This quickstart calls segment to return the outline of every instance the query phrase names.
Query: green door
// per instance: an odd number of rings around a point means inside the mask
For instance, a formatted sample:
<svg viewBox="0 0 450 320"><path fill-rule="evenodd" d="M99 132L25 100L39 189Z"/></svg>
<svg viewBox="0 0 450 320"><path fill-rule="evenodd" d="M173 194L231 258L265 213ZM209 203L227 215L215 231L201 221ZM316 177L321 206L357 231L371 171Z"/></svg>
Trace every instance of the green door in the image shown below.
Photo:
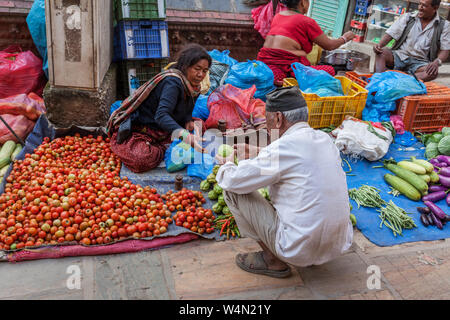
<svg viewBox="0 0 450 320"><path fill-rule="evenodd" d="M309 16L315 20L326 34L332 33L330 34L334 37L337 38L342 35L347 13L348 3L349 0L310 0L310 7Z"/></svg>

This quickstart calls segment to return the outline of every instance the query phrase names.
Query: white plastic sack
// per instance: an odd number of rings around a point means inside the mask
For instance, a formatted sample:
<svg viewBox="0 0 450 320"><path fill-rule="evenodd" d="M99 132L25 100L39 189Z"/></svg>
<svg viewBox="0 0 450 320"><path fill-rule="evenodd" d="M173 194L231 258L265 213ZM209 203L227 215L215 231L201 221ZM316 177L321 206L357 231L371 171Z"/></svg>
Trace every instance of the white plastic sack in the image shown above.
<svg viewBox="0 0 450 320"><path fill-rule="evenodd" d="M331 134L335 139L335 144L342 153L346 154L350 154L362 157L370 161L376 161L384 157L388 151L390 145L393 141L393 137L391 131L386 128L381 129L373 126L374 130L380 135L385 137L386 140L379 137L375 134L369 131L369 123L353 118L349 118L343 121L340 127L331 132Z"/></svg>

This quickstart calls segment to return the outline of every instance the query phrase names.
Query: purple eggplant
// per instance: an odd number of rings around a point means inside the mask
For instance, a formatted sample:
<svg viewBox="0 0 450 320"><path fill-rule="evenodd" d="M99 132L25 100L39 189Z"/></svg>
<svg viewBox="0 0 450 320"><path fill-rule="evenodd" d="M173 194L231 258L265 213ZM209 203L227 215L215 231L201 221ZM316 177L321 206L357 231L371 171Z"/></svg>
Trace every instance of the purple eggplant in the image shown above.
<svg viewBox="0 0 450 320"><path fill-rule="evenodd" d="M447 163L445 162L438 162L440 163L434 164L435 167L442 168L448 167Z"/></svg>
<svg viewBox="0 0 450 320"><path fill-rule="evenodd" d="M450 193L449 193L446 198L446 202L449 207L450 205Z"/></svg>
<svg viewBox="0 0 450 320"><path fill-rule="evenodd" d="M427 214L426 217L428 221L429 225L433 225L434 227L435 223L432 217L432 214L430 213L431 214Z"/></svg>
<svg viewBox="0 0 450 320"><path fill-rule="evenodd" d="M447 177L443 175L439 175L439 183L443 186L450 188L450 177Z"/></svg>
<svg viewBox="0 0 450 320"><path fill-rule="evenodd" d="M422 223L425 227L428 227L430 224L427 218L427 215L425 214L421 214L420 219Z"/></svg>
<svg viewBox="0 0 450 320"><path fill-rule="evenodd" d="M439 174L442 175L449 177L450 177L450 167L444 167L439 170Z"/></svg>
<svg viewBox="0 0 450 320"><path fill-rule="evenodd" d="M442 209L437 206L437 205L432 202L428 201L424 201L424 204L431 210L432 214L433 214L440 219L445 219L446 217L446 215Z"/></svg>
<svg viewBox="0 0 450 320"><path fill-rule="evenodd" d="M418 212L422 214L430 214L431 212L431 210L427 207L417 207Z"/></svg>
<svg viewBox="0 0 450 320"><path fill-rule="evenodd" d="M446 163L449 167L450 165L450 156L440 155L439 156L435 158L441 163Z"/></svg>
<svg viewBox="0 0 450 320"><path fill-rule="evenodd" d="M429 201L434 203L446 198L447 195L445 191L440 191L436 192L430 193L427 195L422 197L422 201Z"/></svg>
<svg viewBox="0 0 450 320"><path fill-rule="evenodd" d="M441 163L435 158L432 158L434 159L429 160L430 163L434 165Z"/></svg>
<svg viewBox="0 0 450 320"><path fill-rule="evenodd" d="M428 191L431 192L447 191L449 188L444 186L438 185L433 185L429 187Z"/></svg>
<svg viewBox="0 0 450 320"><path fill-rule="evenodd" d="M430 215L432 218L434 223L438 228L442 230L443 229L443 225L440 219L433 213L430 214Z"/></svg>

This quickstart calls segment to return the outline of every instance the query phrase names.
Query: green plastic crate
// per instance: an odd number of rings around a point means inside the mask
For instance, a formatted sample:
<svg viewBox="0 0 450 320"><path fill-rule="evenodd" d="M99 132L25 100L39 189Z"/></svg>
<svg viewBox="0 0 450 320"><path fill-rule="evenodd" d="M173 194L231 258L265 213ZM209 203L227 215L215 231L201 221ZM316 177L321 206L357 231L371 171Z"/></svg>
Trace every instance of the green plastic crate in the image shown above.
<svg viewBox="0 0 450 320"><path fill-rule="evenodd" d="M143 19L160 20L164 20L166 17L166 5L165 0L114 0L114 6L116 19L119 21L126 20L138 20Z"/></svg>
<svg viewBox="0 0 450 320"><path fill-rule="evenodd" d="M169 63L168 59L147 59L143 60L133 60L123 61L118 63L119 67L118 84L118 92L119 98L124 99L133 94L137 89L148 81L163 70L164 67Z"/></svg>

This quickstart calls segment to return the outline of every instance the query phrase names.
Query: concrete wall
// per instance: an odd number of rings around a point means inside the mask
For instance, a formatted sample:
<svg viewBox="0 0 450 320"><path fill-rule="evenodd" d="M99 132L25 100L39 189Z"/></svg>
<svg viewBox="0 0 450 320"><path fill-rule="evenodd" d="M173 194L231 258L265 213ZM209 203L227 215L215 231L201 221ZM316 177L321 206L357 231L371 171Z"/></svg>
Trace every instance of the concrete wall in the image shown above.
<svg viewBox="0 0 450 320"><path fill-rule="evenodd" d="M171 9L207 11L229 12L238 13L250 13L254 7L247 6L242 3L242 0L179 0L166 0L166 4L167 8Z"/></svg>

